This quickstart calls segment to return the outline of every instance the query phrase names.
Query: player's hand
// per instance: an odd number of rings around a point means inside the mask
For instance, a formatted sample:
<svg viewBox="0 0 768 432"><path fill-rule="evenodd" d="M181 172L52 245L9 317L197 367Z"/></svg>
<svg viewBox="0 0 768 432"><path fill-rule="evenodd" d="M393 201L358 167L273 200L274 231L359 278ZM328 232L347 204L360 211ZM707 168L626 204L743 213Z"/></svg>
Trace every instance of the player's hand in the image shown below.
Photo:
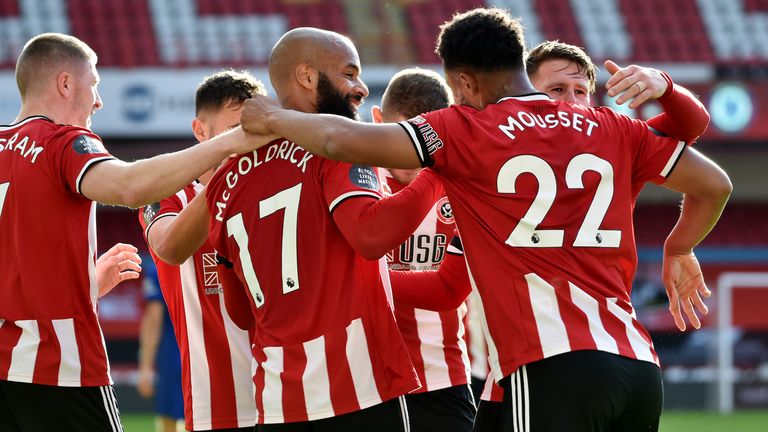
<svg viewBox="0 0 768 432"><path fill-rule="evenodd" d="M710 297L711 291L706 287L699 264L693 252L685 254L673 254L665 251L663 262L662 278L669 300L669 308L677 326L680 331L685 331L686 327L682 312L684 312L692 326L697 329L701 328L701 323L696 311L706 316L708 309L701 297Z"/></svg>
<svg viewBox="0 0 768 432"><path fill-rule="evenodd" d="M269 115L282 109L277 101L267 96L261 95L255 95L250 99L245 101L243 110L241 114L241 126L247 133L252 134L265 136L266 135L271 135L268 125L268 119Z"/></svg>
<svg viewBox="0 0 768 432"><path fill-rule="evenodd" d="M657 99L665 93L668 87L668 83L659 70L651 68L634 65L624 67L620 67L614 62L610 60L606 60L604 64L607 70L612 76L605 84L608 95L612 97L620 95L615 102L620 105L629 102L629 108L635 109L650 99Z"/></svg>
<svg viewBox="0 0 768 432"><path fill-rule="evenodd" d="M154 396L154 370L147 368L139 368L138 374L137 385L137 390L139 394L143 397L148 399Z"/></svg>
<svg viewBox="0 0 768 432"><path fill-rule="evenodd" d="M138 249L131 244L118 243L111 248L97 259L96 266L96 277L99 289L99 298L107 294L118 284L126 280L138 278L141 271L141 259L138 254Z"/></svg>

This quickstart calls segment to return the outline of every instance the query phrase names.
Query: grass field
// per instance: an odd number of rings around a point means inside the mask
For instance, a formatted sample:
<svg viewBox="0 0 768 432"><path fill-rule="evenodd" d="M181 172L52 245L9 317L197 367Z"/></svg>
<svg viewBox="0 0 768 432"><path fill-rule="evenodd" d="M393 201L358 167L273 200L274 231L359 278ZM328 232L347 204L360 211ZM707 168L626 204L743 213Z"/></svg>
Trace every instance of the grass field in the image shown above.
<svg viewBox="0 0 768 432"><path fill-rule="evenodd" d="M729 416L723 416L713 413L703 412L666 411L662 417L660 432L768 432L768 409L759 411L741 411ZM125 432L154 432L154 422L151 415L133 415L126 415L122 416Z"/></svg>

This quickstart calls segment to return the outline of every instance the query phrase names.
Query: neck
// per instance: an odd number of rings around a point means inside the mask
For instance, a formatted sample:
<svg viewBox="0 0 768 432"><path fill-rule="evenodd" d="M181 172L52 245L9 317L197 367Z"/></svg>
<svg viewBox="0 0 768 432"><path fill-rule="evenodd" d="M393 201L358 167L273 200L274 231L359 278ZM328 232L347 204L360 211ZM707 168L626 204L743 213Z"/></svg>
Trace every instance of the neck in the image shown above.
<svg viewBox="0 0 768 432"><path fill-rule="evenodd" d="M318 113L316 106L311 103L309 98L298 97L294 94L290 94L280 99L280 103L284 108L302 112L307 113Z"/></svg>
<svg viewBox="0 0 768 432"><path fill-rule="evenodd" d="M505 97L533 93L537 91L530 82L524 70L519 72L515 71L489 72L485 74L486 76L483 81L489 83L484 92L482 92L483 98L483 105L494 103Z"/></svg>
<svg viewBox="0 0 768 432"><path fill-rule="evenodd" d="M32 99L24 102L18 115L15 122L17 122L32 116L44 116L58 124L72 124L72 119L67 115L66 111L60 103L43 102L38 99Z"/></svg>

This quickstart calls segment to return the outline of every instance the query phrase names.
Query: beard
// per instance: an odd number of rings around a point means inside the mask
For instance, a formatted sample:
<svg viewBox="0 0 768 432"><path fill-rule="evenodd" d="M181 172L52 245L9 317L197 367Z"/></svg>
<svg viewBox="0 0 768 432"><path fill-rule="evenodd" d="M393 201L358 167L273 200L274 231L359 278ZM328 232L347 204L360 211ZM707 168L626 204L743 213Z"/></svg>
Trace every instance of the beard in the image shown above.
<svg viewBox="0 0 768 432"><path fill-rule="evenodd" d="M335 88L324 72L319 72L318 85L317 107L318 113L339 115L354 120L360 120L358 112L352 101L361 101L362 97L351 94L344 94Z"/></svg>

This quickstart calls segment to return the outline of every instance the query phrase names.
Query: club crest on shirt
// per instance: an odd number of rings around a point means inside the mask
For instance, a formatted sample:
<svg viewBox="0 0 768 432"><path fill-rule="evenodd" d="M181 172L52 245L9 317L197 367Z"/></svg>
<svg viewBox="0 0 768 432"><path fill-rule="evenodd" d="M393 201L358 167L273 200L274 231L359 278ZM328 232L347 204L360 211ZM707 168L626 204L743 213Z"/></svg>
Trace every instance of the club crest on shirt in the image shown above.
<svg viewBox="0 0 768 432"><path fill-rule="evenodd" d="M144 220L145 225L149 225L153 221L160 209L160 205L159 201L144 207L142 215Z"/></svg>
<svg viewBox="0 0 768 432"><path fill-rule="evenodd" d="M447 197L442 197L437 203L435 207L438 219L445 224L453 224L454 220L452 208L451 203L449 202Z"/></svg>
<svg viewBox="0 0 768 432"><path fill-rule="evenodd" d="M363 165L353 165L349 171L349 179L351 183L361 188L375 191L379 191L380 187L377 175L372 167Z"/></svg>
<svg viewBox="0 0 768 432"><path fill-rule="evenodd" d="M81 135L73 139L72 146L75 151L80 154L93 154L108 153L104 146L102 142L94 138L87 135Z"/></svg>

